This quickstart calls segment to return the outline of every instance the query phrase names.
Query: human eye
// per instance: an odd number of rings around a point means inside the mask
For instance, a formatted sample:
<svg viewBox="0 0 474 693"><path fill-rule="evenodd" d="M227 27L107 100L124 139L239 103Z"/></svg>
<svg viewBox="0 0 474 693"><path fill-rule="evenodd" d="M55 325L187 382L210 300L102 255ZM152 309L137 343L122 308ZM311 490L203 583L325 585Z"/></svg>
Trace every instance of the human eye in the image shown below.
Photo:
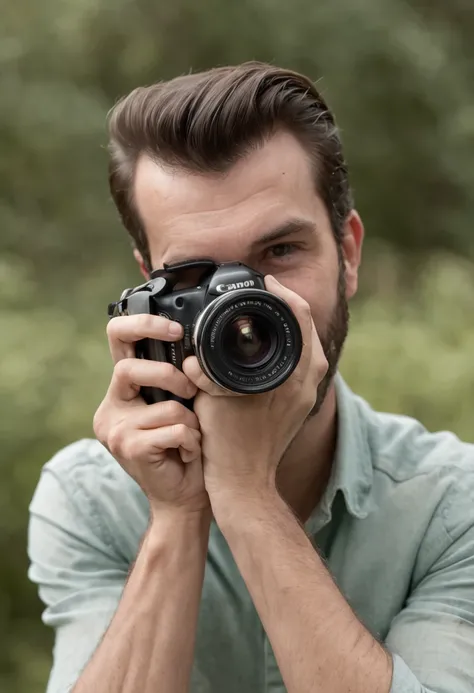
<svg viewBox="0 0 474 693"><path fill-rule="evenodd" d="M298 248L297 244L293 243L280 243L269 247L266 251L267 257L270 259L281 259L286 258L294 254Z"/></svg>

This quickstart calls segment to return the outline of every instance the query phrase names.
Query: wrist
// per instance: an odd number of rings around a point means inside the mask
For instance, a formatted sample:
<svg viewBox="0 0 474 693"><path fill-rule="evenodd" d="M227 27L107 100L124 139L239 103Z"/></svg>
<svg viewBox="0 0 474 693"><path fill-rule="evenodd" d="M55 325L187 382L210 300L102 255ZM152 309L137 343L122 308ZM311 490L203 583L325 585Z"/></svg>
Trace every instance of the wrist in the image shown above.
<svg viewBox="0 0 474 693"><path fill-rule="evenodd" d="M245 503L256 504L260 502L272 502L278 495L276 480L276 467L254 460L251 465L246 466L242 465L242 460L228 461L222 470L216 464L204 466L204 480L213 514L230 503L235 507Z"/></svg>
<svg viewBox="0 0 474 693"><path fill-rule="evenodd" d="M183 527L190 529L196 529L209 523L212 516L211 505L197 509L184 506L168 504L156 504L150 503L150 532L156 529L168 525Z"/></svg>
<svg viewBox="0 0 474 693"><path fill-rule="evenodd" d="M179 560L188 559L195 560L196 555L206 551L207 547L212 516L210 508L191 512L178 508L169 508L151 509L149 526L144 541L144 547L151 557L155 556L160 557L165 553L170 561L173 557Z"/></svg>
<svg viewBox="0 0 474 693"><path fill-rule="evenodd" d="M239 487L220 489L210 496L213 515L221 531L235 527L239 530L244 522L248 526L255 522L265 521L272 513L286 505L279 494L275 484L262 485L251 488L243 488Z"/></svg>

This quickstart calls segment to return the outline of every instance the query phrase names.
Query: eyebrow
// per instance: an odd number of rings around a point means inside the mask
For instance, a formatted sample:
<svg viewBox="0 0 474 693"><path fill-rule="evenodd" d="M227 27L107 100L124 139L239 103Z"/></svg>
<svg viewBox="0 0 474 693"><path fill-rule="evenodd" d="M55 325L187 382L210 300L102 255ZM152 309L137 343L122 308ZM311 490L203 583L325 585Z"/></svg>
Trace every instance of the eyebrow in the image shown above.
<svg viewBox="0 0 474 693"><path fill-rule="evenodd" d="M273 242L301 233L314 232L316 228L315 224L309 220L301 218L291 218L254 240L251 244L251 250L255 250L266 244ZM197 262L203 259L202 257L174 258L166 259L166 264L174 264L183 262Z"/></svg>
<svg viewBox="0 0 474 693"><path fill-rule="evenodd" d="M309 220L298 218L293 218L287 220L277 227L261 236L252 243L252 247L256 248L271 242L294 235L305 232L313 232L315 229L315 224Z"/></svg>

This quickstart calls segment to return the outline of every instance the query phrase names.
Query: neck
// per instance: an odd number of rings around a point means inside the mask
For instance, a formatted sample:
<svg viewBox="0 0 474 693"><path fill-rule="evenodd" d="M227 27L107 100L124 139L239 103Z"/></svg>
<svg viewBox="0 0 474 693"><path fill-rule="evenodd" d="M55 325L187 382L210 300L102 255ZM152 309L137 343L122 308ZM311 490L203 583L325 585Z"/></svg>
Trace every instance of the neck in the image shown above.
<svg viewBox="0 0 474 693"><path fill-rule="evenodd" d="M283 457L278 468L277 482L280 493L302 523L306 522L322 496L330 477L335 452L337 428L336 405L336 396L334 382L332 382L322 406L317 414L307 420Z"/></svg>

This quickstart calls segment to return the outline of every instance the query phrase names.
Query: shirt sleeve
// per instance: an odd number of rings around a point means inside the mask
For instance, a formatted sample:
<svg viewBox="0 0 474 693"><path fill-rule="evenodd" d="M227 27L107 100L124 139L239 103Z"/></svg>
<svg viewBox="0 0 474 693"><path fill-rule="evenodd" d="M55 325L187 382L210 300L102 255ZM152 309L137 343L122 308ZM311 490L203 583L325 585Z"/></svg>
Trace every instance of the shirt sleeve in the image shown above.
<svg viewBox="0 0 474 693"><path fill-rule="evenodd" d="M386 645L393 655L394 667L391 693L474 693L474 527L468 527L454 540L450 539L449 545L412 592L404 608L393 621L386 640Z"/></svg>
<svg viewBox="0 0 474 693"><path fill-rule="evenodd" d="M46 607L43 616L44 623L55 629L55 643L53 655L53 665L46 693L66 693L72 689L107 629L117 607L127 578L129 565L101 532L100 521L91 511L86 494L77 485L65 486L52 470L45 468L30 506L30 517L28 547L30 562L29 577L39 587L39 595Z"/></svg>

